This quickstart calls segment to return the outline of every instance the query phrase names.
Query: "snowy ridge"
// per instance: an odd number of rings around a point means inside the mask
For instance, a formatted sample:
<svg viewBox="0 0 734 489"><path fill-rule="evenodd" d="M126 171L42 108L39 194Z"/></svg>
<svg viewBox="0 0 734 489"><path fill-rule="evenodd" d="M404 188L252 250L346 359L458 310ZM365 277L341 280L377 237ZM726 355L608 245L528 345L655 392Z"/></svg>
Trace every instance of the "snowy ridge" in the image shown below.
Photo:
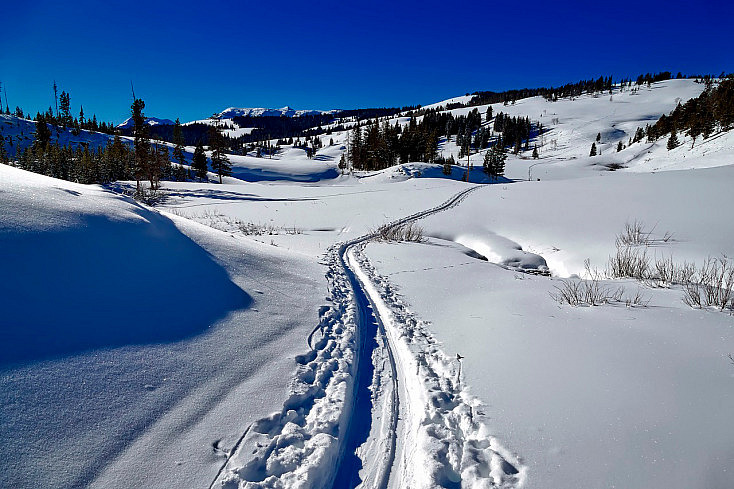
<svg viewBox="0 0 734 489"><path fill-rule="evenodd" d="M154 117L146 117L144 123L149 126L162 125L175 125L174 121L167 119L162 119ZM117 126L117 128L125 129L134 128L134 122L132 116Z"/></svg>
<svg viewBox="0 0 734 489"><path fill-rule="evenodd" d="M314 115L335 113L339 110L320 111L322 110L297 110L285 105L284 107L276 109L270 108L244 108L230 107L215 115L220 119L231 119L235 117L299 117L305 115Z"/></svg>

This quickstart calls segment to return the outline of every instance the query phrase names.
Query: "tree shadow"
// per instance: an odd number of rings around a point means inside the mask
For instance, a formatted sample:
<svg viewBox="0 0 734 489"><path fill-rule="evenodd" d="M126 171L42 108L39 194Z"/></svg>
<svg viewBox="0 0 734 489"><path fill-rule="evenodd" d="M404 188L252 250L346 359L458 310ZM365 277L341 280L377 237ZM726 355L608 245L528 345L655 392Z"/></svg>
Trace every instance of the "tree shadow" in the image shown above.
<svg viewBox="0 0 734 489"><path fill-rule="evenodd" d="M186 189L174 188L172 189L166 189L163 200L166 201L177 198L202 198L220 200L245 201L283 202L290 201L310 201L319 199L306 197L282 198L276 198L262 197L255 194L247 193L240 193L215 189Z"/></svg>
<svg viewBox="0 0 734 489"><path fill-rule="evenodd" d="M339 172L335 169L331 168L318 172L303 174L282 173L268 170L253 168L247 168L234 166L232 169L232 176L244 181L252 182L269 181L290 181L308 183L313 183L321 181L334 179L339 176Z"/></svg>

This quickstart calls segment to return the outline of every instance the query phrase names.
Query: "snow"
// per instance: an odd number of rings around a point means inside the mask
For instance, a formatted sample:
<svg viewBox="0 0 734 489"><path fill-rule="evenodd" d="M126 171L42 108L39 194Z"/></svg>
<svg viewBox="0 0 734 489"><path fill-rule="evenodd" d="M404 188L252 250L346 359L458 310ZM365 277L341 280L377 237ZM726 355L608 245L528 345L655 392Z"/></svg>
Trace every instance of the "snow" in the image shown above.
<svg viewBox="0 0 734 489"><path fill-rule="evenodd" d="M734 373L726 355L734 349L734 334L731 316L717 312L693 310L682 304L679 291L642 288L651 301L648 308L603 307L579 308L560 306L548 296L557 280L512 272L467 256L459 249L428 244L369 244L367 254L377 270L393 284L411 312L427 322L443 352L463 354L463 374L472 394L486 402L483 409L492 433L519 455L527 468L526 487L586 487L598 485L633 488L694 487L727 488L731 483L732 429L730 418L734 397L730 388ZM640 285L629 281L623 286L633 293Z"/></svg>
<svg viewBox="0 0 734 489"><path fill-rule="evenodd" d="M0 135L6 139L6 150L11 158L16 155L16 151L24 149L32 145L37 124L31 120L19 118L15 116L0 114ZM92 149L102 147L113 140L113 136L85 130L80 130L77 136L69 129L63 129L48 125L51 131L51 142L62 146L71 145L75 147L79 145L87 145ZM130 138L122 137L123 142L131 143Z"/></svg>
<svg viewBox="0 0 734 489"><path fill-rule="evenodd" d="M734 207L732 132L693 142L680 133L681 146L668 152L664 141L636 143L617 154L616 145L704 88L689 80L671 80L638 89L549 102L537 96L492 109L540 121L551 130L537 142L541 159L532 160L528 152L508 156L506 178L492 182L480 170L483 153L470 156L474 169L465 184L466 158L445 177L439 165L408 163L377 172L340 173L337 164L347 145L345 131L320 137L335 140L309 160L303 150L285 145L274 157L230 156L234 173L221 184L165 182L164 200L151 209L115 192L133 184L122 182L113 187L83 186L0 166L0 247L6 257L1 285L0 410L0 485L18 487L238 487L366 487L641 488L696 487L727 489L731 486L733 382L734 329L730 312L684 305L682 287L603 278L600 285L643 296L648 306L615 302L595 307L563 306L551 297L568 277L586 276L585 260L602 274L625 223L640 222L650 234L647 255L701 264L707 257L734 256L734 231L725 214ZM373 230L392 221L420 225L426 240L419 243L376 242ZM33 132L33 123L3 116L3 132L23 141ZM440 153L458 155L454 141L441 141ZM598 132L602 156L587 156ZM104 144L106 136L82 132L82 136Z"/></svg>
<svg viewBox="0 0 734 489"><path fill-rule="evenodd" d="M221 128L223 134L231 138L237 138L242 136L251 134L256 128L241 127L233 121L228 119L222 119L210 118L208 119L196 120L182 124L185 125L202 124ZM230 125L233 129L229 129Z"/></svg>
<svg viewBox="0 0 734 489"><path fill-rule="evenodd" d="M305 115L310 115L329 114L339 112L336 110L331 110L327 111L302 109L300 111L287 106L278 109L266 108L244 108L230 107L217 114L217 118L222 119L232 119L235 117L278 117L282 116L287 117L299 117Z"/></svg>
<svg viewBox="0 0 734 489"><path fill-rule="evenodd" d="M153 117L147 117L143 120L145 124L150 126L161 125L173 125L176 123L168 119L164 119ZM125 129L134 128L134 122L132 116L122 123L117 125L118 128Z"/></svg>
<svg viewBox="0 0 734 489"><path fill-rule="evenodd" d="M267 415L287 394L297 354L304 353L304 338L318 321L318 311L325 295L319 265L279 249L229 235L176 217L168 218L99 187L76 185L0 165L0 240L5 259L2 283L2 362L0 374L0 408L3 420L0 439L1 484L6 487L58 487L168 487L172 484L208 486L222 464L225 450L230 449L252 418Z"/></svg>
<svg viewBox="0 0 734 489"><path fill-rule="evenodd" d="M202 124L221 127L224 134L231 138L237 138L242 136L251 134L257 127L241 127L232 120L236 117L300 117L306 115L336 114L340 110L331 110L327 111L315 110L297 110L286 106L278 109L264 108L244 108L230 107L206 119L196 120L185 123L184 125L197 124ZM229 129L230 125L234 129Z"/></svg>

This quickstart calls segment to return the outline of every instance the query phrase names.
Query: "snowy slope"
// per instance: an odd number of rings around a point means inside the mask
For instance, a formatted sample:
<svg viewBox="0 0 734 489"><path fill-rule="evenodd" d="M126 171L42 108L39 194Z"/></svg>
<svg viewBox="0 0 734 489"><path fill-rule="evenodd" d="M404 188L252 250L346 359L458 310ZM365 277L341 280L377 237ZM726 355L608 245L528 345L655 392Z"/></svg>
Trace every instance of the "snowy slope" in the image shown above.
<svg viewBox="0 0 734 489"><path fill-rule="evenodd" d="M309 110L305 109L297 110L287 106L278 109L266 108L244 108L230 107L217 114L218 119L232 119L235 117L295 117L299 117L303 115L309 115L328 114L338 112L337 110L322 111L320 110Z"/></svg>
<svg viewBox="0 0 734 489"><path fill-rule="evenodd" d="M174 125L175 123L169 119L162 119L154 117L147 117L143 120L145 124L150 126L161 125ZM134 127L134 122L132 116L116 126L119 128L124 129L129 129Z"/></svg>
<svg viewBox="0 0 734 489"><path fill-rule="evenodd" d="M227 452L252 420L279 408L296 366L293 357L304 352L304 339L319 320L317 314L325 294L318 265L278 249L229 235L177 218L171 219L102 188L64 182L0 165L0 247L4 257L0 329L0 412L3 420L0 439L0 484L4 487L169 487L176 485L207 487L223 463ZM293 290L305 287L297 296Z"/></svg>
<svg viewBox="0 0 734 489"><path fill-rule="evenodd" d="M569 488L605 487L646 488L689 487L725 489L731 486L732 423L734 367L726 356L734 350L732 316L713 311L696 311L682 304L680 291L649 289L628 281L622 285L633 295L639 287L651 304L645 308L627 308L623 305L588 308L561 307L549 297L558 281L543 277L514 273L466 255L462 248L435 244L368 245L367 255L391 286L393 295L428 326L440 348L449 355L462 354L463 379L471 393L486 403L481 409L491 433L517 454L527 468L526 488L564 487Z"/></svg>
<svg viewBox="0 0 734 489"><path fill-rule="evenodd" d="M15 157L17 151L25 149L33 144L37 124L32 120L19 118L15 116L0 114L0 136L6 139L5 148L11 158ZM113 140L113 136L92 131L80 130L78 135L74 135L71 130L49 125L52 143L57 143L62 146L71 145L75 147L79 145L87 145L92 149L104 146ZM123 142L128 142L128 138L122 137Z"/></svg>
<svg viewBox="0 0 734 489"><path fill-rule="evenodd" d="M275 157L231 156L234 176L221 185L166 182L163 215L97 187L83 187L0 167L3 247L21 258L9 261L13 283L4 284L3 307L28 303L39 282L51 284L40 295L57 309L30 307L34 325L49 319L74 332L77 316L91 325L102 314L112 326L142 321L150 327L124 328L119 340L104 328L80 336L81 345L65 351L54 343L42 357L3 363L0 391L3 418L2 485L32 486L31 474L51 472L43 487L199 486L254 487L332 487L332 483L365 487L525 487L730 488L734 367L726 356L734 351L731 314L685 306L680 286L660 287L630 280L603 280L603 287L623 287L627 296L640 292L648 307L619 304L574 308L551 299L563 277L584 274L584 260L603 270L624 222L641 221L654 239L647 253L700 264L708 256L734 255L734 233L720 213L734 207L731 185L734 151L731 133L722 134L668 151L664 142L638 143L616 154L616 144L704 88L688 80L670 80L640 90L550 102L538 97L493 109L543 122L550 130L539 142L540 160L523 153L507 158L507 178L491 185L477 168L466 185L460 165L446 179L437 164L409 163L379 172L341 175L336 165L347 144L345 131L322 137L328 144L309 160L303 150L285 145ZM154 316L86 312L74 293L92 283L106 285L95 297L111 311L120 311L119 298L154 298L166 328L153 327ZM382 224L413 214L427 239L422 243L374 243L370 232ZM137 256L166 257L153 285L137 288ZM126 264L105 269L87 266L100 246L110 251L97 261ZM18 335L5 355L27 355L23 346L36 338ZM602 133L601 156L587 156L597 133ZM441 141L443 156L459 153L453 141ZM186 274L211 274L205 281ZM479 168L482 153L470 159ZM203 306L192 311L200 293Z"/></svg>
<svg viewBox="0 0 734 489"><path fill-rule="evenodd" d="M182 125L202 124L221 128L222 133L231 138L237 138L243 135L249 134L257 128L253 127L241 127L233 121L228 119L207 118L209 119L196 120L185 123Z"/></svg>
<svg viewBox="0 0 734 489"><path fill-rule="evenodd" d="M224 134L232 138L236 138L251 133L257 127L240 127L233 119L236 117L300 117L306 115L316 115L337 113L338 110L321 111L319 110L296 110L286 106L278 109L262 108L244 108L230 107L219 113L215 114L210 118L192 121L186 123L183 125L200 124L221 127Z"/></svg>

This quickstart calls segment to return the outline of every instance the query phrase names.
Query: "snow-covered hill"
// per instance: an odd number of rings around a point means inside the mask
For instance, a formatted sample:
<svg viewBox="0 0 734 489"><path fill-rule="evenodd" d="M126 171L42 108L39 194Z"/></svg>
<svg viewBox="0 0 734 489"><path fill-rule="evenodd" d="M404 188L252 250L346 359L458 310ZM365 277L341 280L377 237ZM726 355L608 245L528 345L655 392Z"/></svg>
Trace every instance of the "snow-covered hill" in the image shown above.
<svg viewBox="0 0 734 489"><path fill-rule="evenodd" d="M214 230L174 216L166 216L101 187L74 184L0 165L0 247L4 261L0 292L0 418L0 486L58 488L207 486L216 474L223 452L211 448L233 446L253 415L266 416L287 394L295 355L303 353L303 339L317 322L325 291L319 266L292 253ZM291 294L303 286L309 291Z"/></svg>
<svg viewBox="0 0 734 489"><path fill-rule="evenodd" d="M298 110L292 108L288 106L285 106L277 109L267 108L244 108L230 107L217 114L215 118L224 119L232 119L236 117L299 117L305 115L310 115L329 114L338 112L338 110L331 110L327 111L302 109Z"/></svg>
<svg viewBox="0 0 734 489"><path fill-rule="evenodd" d="M164 119L153 117L146 117L144 121L145 124L150 126L163 125L174 125L175 123L169 119ZM134 127L134 122L132 117L131 117L115 127L122 129L130 129Z"/></svg>
<svg viewBox="0 0 734 489"><path fill-rule="evenodd" d="M507 157L505 180L489 180L480 170L484 151L469 156L474 169L465 183L466 157L446 176L439 165L411 162L376 172L341 172L336 164L349 147L345 130L321 136L324 146L309 159L304 149L285 144L273 157L230 156L234 174L223 183L167 182L158 208L148 208L104 188L72 184L0 166L0 249L6 256L0 300L3 360L0 364L0 418L0 485L16 487L341 487L500 487L506 489L617 487L640 489L695 487L730 489L734 407L732 314L727 310L686 305L684 285L654 280L618 279L604 273L625 223L639 223L647 239L634 248L647 257L652 268L663 258L700 267L708 257L734 256L734 230L725 217L734 206L734 131L695 141L680 133L681 146L668 151L665 140L628 144L634 132L704 90L691 80L671 80L636 89L550 101L537 97L493 106L493 111L530 118L548 129L537 143L539 159L524 151ZM572 307L553 298L564 285L588 276L586 260L601 289L623 294L600 305ZM371 231L394 219L420 227L425 239L410 243L376 241ZM32 121L3 118L3 134L23 142L34 130ZM440 141L439 153L459 159L454 138ZM598 133L600 156L588 156ZM389 117L389 123L409 124L408 116ZM456 116L474 109L451 109Z"/></svg>

